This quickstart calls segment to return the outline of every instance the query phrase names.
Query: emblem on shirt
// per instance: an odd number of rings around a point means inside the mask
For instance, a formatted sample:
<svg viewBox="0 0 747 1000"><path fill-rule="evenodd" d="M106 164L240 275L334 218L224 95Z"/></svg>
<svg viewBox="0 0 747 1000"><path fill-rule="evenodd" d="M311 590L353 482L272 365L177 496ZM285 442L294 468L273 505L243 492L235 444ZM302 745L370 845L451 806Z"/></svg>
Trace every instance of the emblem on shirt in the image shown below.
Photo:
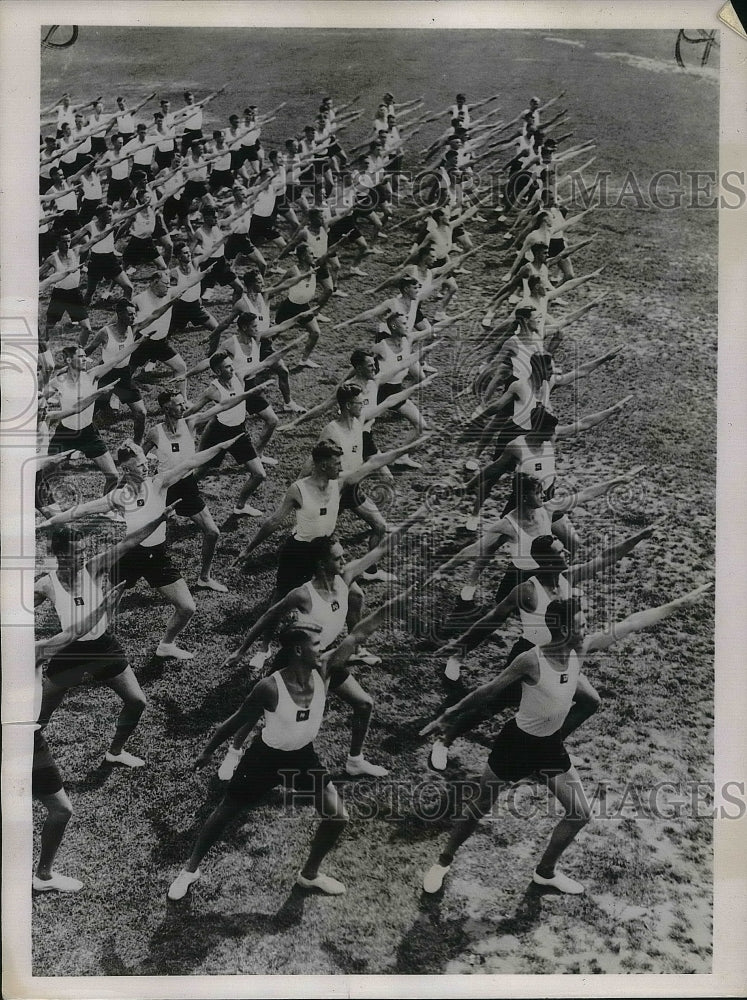
<svg viewBox="0 0 747 1000"><path fill-rule="evenodd" d="M542 469L542 463L541 461L539 462L535 462L535 463L534 467L535 471L541 471Z"/></svg>
<svg viewBox="0 0 747 1000"><path fill-rule="evenodd" d="M136 500L136 506L139 507L143 507L145 504L145 500L141 498L140 498Z"/></svg>
<svg viewBox="0 0 747 1000"><path fill-rule="evenodd" d="M339 611L340 606L339 602L335 600L333 601L332 601L330 606L332 611L335 612Z"/></svg>
<svg viewBox="0 0 747 1000"><path fill-rule="evenodd" d="M327 514L327 508L326 506L324 507L320 507L320 516L323 516Z"/></svg>
<svg viewBox="0 0 747 1000"><path fill-rule="evenodd" d="M75 598L74 596L74 602L75 606L84 606L84 598L80 596L76 596Z"/></svg>
<svg viewBox="0 0 747 1000"><path fill-rule="evenodd" d="M171 449L173 453L179 452L180 448L179 444L177 443L172 443L171 445Z"/></svg>
<svg viewBox="0 0 747 1000"><path fill-rule="evenodd" d="M569 677L568 673L561 673L560 676L560 684L564 684L568 683L568 677Z"/></svg>
<svg viewBox="0 0 747 1000"><path fill-rule="evenodd" d="M310 709L298 709L296 715L296 722L303 722L308 721L310 714Z"/></svg>

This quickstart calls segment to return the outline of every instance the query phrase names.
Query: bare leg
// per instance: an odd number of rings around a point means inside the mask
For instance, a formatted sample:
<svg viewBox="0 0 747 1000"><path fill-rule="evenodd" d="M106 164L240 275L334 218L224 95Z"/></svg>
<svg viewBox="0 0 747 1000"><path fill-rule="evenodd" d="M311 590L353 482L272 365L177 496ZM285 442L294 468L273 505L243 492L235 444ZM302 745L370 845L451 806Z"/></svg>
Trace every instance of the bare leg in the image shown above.
<svg viewBox="0 0 747 1000"><path fill-rule="evenodd" d="M456 823L453 828L446 847L439 857L439 864L443 866L450 866L458 849L475 831L481 819L491 810L498 795L503 788L507 787L511 784L498 778L487 764L481 779L479 797L467 806L462 816Z"/></svg>
<svg viewBox="0 0 747 1000"><path fill-rule="evenodd" d="M174 611L168 622L161 642L166 645L173 642L178 634L184 629L194 615L196 608L194 600L184 580L181 578L174 583L157 588L160 593L173 605Z"/></svg>
<svg viewBox="0 0 747 1000"><path fill-rule="evenodd" d="M52 877L52 871L55 858L63 840L66 828L73 815L73 808L64 789L60 789L57 793L46 795L40 795L39 799L47 812L40 836L41 845L39 859L36 868L36 876L46 881Z"/></svg>
<svg viewBox="0 0 747 1000"><path fill-rule="evenodd" d="M314 879L318 875L320 863L336 844L344 831L349 819L342 802L333 784L329 783L317 797L316 806L319 813L323 817L315 833L307 860L301 871L301 875L308 879Z"/></svg>
<svg viewBox="0 0 747 1000"><path fill-rule="evenodd" d="M125 744L134 731L146 706L146 699L131 667L129 665L123 672L107 682L107 686L117 694L124 703L119 715L115 733L109 748L109 752L114 755L119 755Z"/></svg>
<svg viewBox="0 0 747 1000"><path fill-rule="evenodd" d="M264 426L262 433L254 446L256 451L261 456L264 450L278 425L279 420L272 407L269 406L255 415L263 422Z"/></svg>
<svg viewBox="0 0 747 1000"><path fill-rule="evenodd" d="M237 509L243 507L247 500L266 479L266 474L260 459L255 459L246 464L250 472L250 475L240 490L238 496L236 505Z"/></svg>
<svg viewBox="0 0 747 1000"><path fill-rule="evenodd" d="M565 719L561 728L561 738L564 739L595 713L601 703L601 699L598 693L582 673L578 679L576 690L574 697L574 702Z"/></svg>
<svg viewBox="0 0 747 1000"><path fill-rule="evenodd" d="M205 580L210 579L212 564L220 533L207 506L199 513L191 516L191 520L199 527L203 534L201 557L200 579Z"/></svg>
<svg viewBox="0 0 747 1000"><path fill-rule="evenodd" d="M118 480L118 475L111 455L107 450L104 454L93 459L94 464L103 472L105 477L102 495L105 495L110 492L116 487Z"/></svg>
<svg viewBox="0 0 747 1000"><path fill-rule="evenodd" d="M210 815L198 834L192 853L184 867L186 871L194 873L197 869L202 859L219 838L230 821L240 812L241 808L238 804L234 804L229 798L225 797Z"/></svg>
<svg viewBox="0 0 747 1000"><path fill-rule="evenodd" d="M555 873L555 864L563 853L590 819L590 813L588 803L576 769L572 767L569 771L548 779L547 785L565 809L566 815L554 828L548 846L538 864L536 870L539 875L545 878L552 878Z"/></svg>
<svg viewBox="0 0 747 1000"><path fill-rule="evenodd" d="M344 702L352 707L350 757L356 757L361 754L364 742L367 735L374 704L371 697L352 676L348 676L342 684L334 688L334 694L338 695Z"/></svg>

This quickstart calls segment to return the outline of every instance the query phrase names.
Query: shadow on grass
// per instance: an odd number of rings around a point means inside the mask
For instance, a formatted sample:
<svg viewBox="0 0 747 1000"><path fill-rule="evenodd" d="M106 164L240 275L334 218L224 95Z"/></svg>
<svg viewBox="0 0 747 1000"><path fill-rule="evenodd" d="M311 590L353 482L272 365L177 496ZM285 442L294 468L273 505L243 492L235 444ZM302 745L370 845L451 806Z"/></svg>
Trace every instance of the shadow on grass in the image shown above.
<svg viewBox="0 0 747 1000"><path fill-rule="evenodd" d="M103 787L115 770L131 770L120 765L108 763L105 759L99 762L97 766L90 770L86 776L80 780L71 780L65 779L65 789L74 794L80 794L97 790Z"/></svg>

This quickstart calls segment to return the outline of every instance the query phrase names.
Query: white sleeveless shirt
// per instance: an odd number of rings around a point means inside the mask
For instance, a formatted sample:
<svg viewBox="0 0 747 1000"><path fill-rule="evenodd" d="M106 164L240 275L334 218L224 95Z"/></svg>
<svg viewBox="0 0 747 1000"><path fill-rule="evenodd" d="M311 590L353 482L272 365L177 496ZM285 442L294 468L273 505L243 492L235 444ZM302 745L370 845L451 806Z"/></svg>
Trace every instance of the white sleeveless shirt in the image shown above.
<svg viewBox="0 0 747 1000"><path fill-rule="evenodd" d="M217 421L227 427L242 428L246 417L246 401L244 400L232 407L217 414ZM244 393L243 381L234 373L227 388L217 379L212 380L211 385L217 389L220 396L219 403Z"/></svg>
<svg viewBox="0 0 747 1000"><path fill-rule="evenodd" d="M332 535L335 529L339 512L340 492L338 480L329 480L329 496L325 499L319 496L319 492L310 486L309 477L296 481L303 505L296 509L296 525L292 535L296 540L307 542L319 537Z"/></svg>
<svg viewBox="0 0 747 1000"><path fill-rule="evenodd" d="M111 327L107 325L105 329L107 336L107 340L102 349L102 359L103 363L107 364L113 361L125 350L134 344L134 337L131 327L128 326L126 332L124 340L120 341L114 336ZM125 368L129 366L131 355L130 355L114 366L115 370Z"/></svg>
<svg viewBox="0 0 747 1000"><path fill-rule="evenodd" d="M77 383L72 384L65 378L61 377L55 383L59 391L60 405L63 410L75 405L78 401L94 392L96 388L96 383L87 372L80 372ZM83 410L61 419L60 424L70 430L79 431L90 425L93 419L95 403L92 403Z"/></svg>
<svg viewBox="0 0 747 1000"><path fill-rule="evenodd" d="M262 742L271 748L288 752L300 749L313 741L319 730L323 717L326 698L324 683L318 672L313 669L311 676L313 690L312 701L307 709L302 708L294 702L279 671L272 674L277 686L278 698L276 710L272 712L264 710L264 727L261 733Z"/></svg>
<svg viewBox="0 0 747 1000"><path fill-rule="evenodd" d="M122 506L126 524L126 534L131 534L163 513L166 505L164 491L156 489L151 477L147 477L138 488L128 485L120 488L116 491L118 501ZM144 540L139 544L143 547L152 547L164 543L166 539L166 525L165 520Z"/></svg>
<svg viewBox="0 0 747 1000"><path fill-rule="evenodd" d="M559 577L558 595L551 597L547 592L545 588L535 576L526 581L534 587L536 608L533 612L519 605L519 614L522 627L523 638L537 646L550 644L551 638L550 632L545 623L545 613L552 600L564 600L570 597L571 591L567 580L562 573Z"/></svg>
<svg viewBox="0 0 747 1000"><path fill-rule="evenodd" d="M103 595L100 584L90 574L84 566L78 574L76 589L74 593L67 591L60 581L56 571L50 571L48 575L52 585L52 601L63 630L70 628L103 603ZM105 613L92 629L80 637L78 641L91 641L101 636L107 630L107 617Z"/></svg>
<svg viewBox="0 0 747 1000"><path fill-rule="evenodd" d="M353 472L360 468L363 463L363 425L360 419L354 417L352 430L345 429L338 421L334 420L327 424L321 435L322 439L331 439L341 448L342 452L340 459L342 473Z"/></svg>
<svg viewBox="0 0 747 1000"><path fill-rule="evenodd" d="M524 732L537 737L551 736L560 729L571 707L580 671L579 661L575 651L571 651L568 658L567 671L559 672L551 666L538 647L536 651L540 670L540 677L537 684L528 684L522 681L522 696L518 712L515 718L516 725Z"/></svg>
<svg viewBox="0 0 747 1000"><path fill-rule="evenodd" d="M348 608L348 598L349 588L340 575L334 578L334 595L330 600L322 596L313 585L312 580L304 584L311 602L311 609L307 617L311 619L322 628L319 638L320 648L325 651L343 630L345 626Z"/></svg>
<svg viewBox="0 0 747 1000"><path fill-rule="evenodd" d="M194 456L196 449L194 439L186 420L180 419L177 423L176 435L172 438L167 434L164 423L156 425L155 434L156 452L159 472L167 470Z"/></svg>
<svg viewBox="0 0 747 1000"><path fill-rule="evenodd" d="M514 566L519 569L535 569L538 565L531 555L531 549L534 539L543 535L551 535L551 518L546 509L540 508L537 513L538 517L535 531L531 534L522 527L514 510L505 515L505 519L513 526L515 533L515 538L511 539L505 543L505 547L508 552Z"/></svg>

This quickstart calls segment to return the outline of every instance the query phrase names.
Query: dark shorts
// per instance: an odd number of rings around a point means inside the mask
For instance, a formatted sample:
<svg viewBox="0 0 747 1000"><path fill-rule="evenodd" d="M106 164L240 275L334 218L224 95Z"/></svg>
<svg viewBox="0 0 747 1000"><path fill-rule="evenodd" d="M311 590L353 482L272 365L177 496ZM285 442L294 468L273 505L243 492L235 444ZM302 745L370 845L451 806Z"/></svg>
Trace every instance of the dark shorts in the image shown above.
<svg viewBox="0 0 747 1000"><path fill-rule="evenodd" d="M267 746L259 735L245 752L228 786L226 797L242 805L250 805L264 796L269 790L281 784L284 789L305 793L312 793L322 789L331 781L331 777L317 756L312 743L293 751L281 751Z"/></svg>
<svg viewBox="0 0 747 1000"><path fill-rule="evenodd" d="M91 424L78 431L68 429L59 422L49 445L48 454L53 455L70 450L77 450L90 459L98 458L107 453L108 449L95 427Z"/></svg>
<svg viewBox="0 0 747 1000"><path fill-rule="evenodd" d="M194 130L190 129L185 129L181 139L181 151L183 155L188 151L192 143L196 140L203 138L203 134L201 129Z"/></svg>
<svg viewBox="0 0 747 1000"><path fill-rule="evenodd" d="M118 384L113 391L113 395L115 395L125 404L142 400L142 395L138 387L132 383L132 372L130 366L128 365L122 368L116 368L102 376L98 382L98 387L102 388L119 379Z"/></svg>
<svg viewBox="0 0 747 1000"><path fill-rule="evenodd" d="M277 204L280 209L286 209L301 198L303 189L300 184L287 184L283 196L279 198Z"/></svg>
<svg viewBox="0 0 747 1000"><path fill-rule="evenodd" d="M363 431L363 449L362 453L364 461L368 460L372 456L379 453L372 431Z"/></svg>
<svg viewBox="0 0 747 1000"><path fill-rule="evenodd" d="M495 604L497 604L504 600L513 589L531 578L536 572L536 568L526 569L521 569L511 565L506 571L501 581L494 597Z"/></svg>
<svg viewBox="0 0 747 1000"><path fill-rule="evenodd" d="M259 243L276 239L281 235L275 227L271 216L263 216L253 215L250 222L249 237L254 243Z"/></svg>
<svg viewBox="0 0 747 1000"><path fill-rule="evenodd" d="M350 510L355 510L363 505L368 498L366 494L359 484L345 484L340 492L339 511Z"/></svg>
<svg viewBox="0 0 747 1000"><path fill-rule="evenodd" d="M331 246L337 242L344 236L349 236L353 239L356 240L362 237L362 233L358 228L353 214L346 216L342 219L332 222L329 228L329 241Z"/></svg>
<svg viewBox="0 0 747 1000"><path fill-rule="evenodd" d="M110 279L114 279L122 273L123 269L120 258L113 253L100 253L90 252L88 260L88 278L90 283L93 280Z"/></svg>
<svg viewBox="0 0 747 1000"><path fill-rule="evenodd" d="M156 246L152 236L144 237L136 237L132 236L129 240L123 252L123 262L128 265L141 266L160 257L160 251Z"/></svg>
<svg viewBox="0 0 747 1000"><path fill-rule="evenodd" d="M377 404L380 404L393 395L403 391L405 388L404 384L399 384L385 383L378 386L377 400ZM403 401L390 408L396 410L400 409L406 401Z"/></svg>
<svg viewBox="0 0 747 1000"><path fill-rule="evenodd" d="M174 155L174 150L168 151L162 151L156 148L154 155L155 162L160 169L169 168L172 163Z"/></svg>
<svg viewBox="0 0 747 1000"><path fill-rule="evenodd" d="M234 173L240 169L244 161L243 151L240 147L237 149L231 149L231 155L230 170Z"/></svg>
<svg viewBox="0 0 747 1000"><path fill-rule="evenodd" d="M34 730L34 741L32 771L32 796L36 798L55 794L64 788L61 774L54 760L41 730Z"/></svg>
<svg viewBox="0 0 747 1000"><path fill-rule="evenodd" d="M498 461L508 444L517 437L527 433L527 429L520 427L510 419L507 419L500 428L499 432L494 439L493 461Z"/></svg>
<svg viewBox="0 0 747 1000"><path fill-rule="evenodd" d="M503 728L496 738L488 760L489 767L497 777L509 781L515 781L534 775L544 778L565 773L572 767L571 762L560 735L559 731L547 737L537 737L526 733L517 726L516 722L513 718Z"/></svg>
<svg viewBox="0 0 747 1000"><path fill-rule="evenodd" d="M248 234L233 233L228 236L225 246L225 256L227 260L234 260L241 252L248 255L255 252L256 248L249 238Z"/></svg>
<svg viewBox="0 0 747 1000"><path fill-rule="evenodd" d="M316 274L317 281L321 281L330 279L331 277L327 263L326 262L319 267L318 268Z"/></svg>
<svg viewBox="0 0 747 1000"><path fill-rule="evenodd" d="M202 289L212 288L216 285L225 286L230 285L236 281L236 275L227 263L225 255L203 264L201 261L200 267L206 271L201 285Z"/></svg>
<svg viewBox="0 0 747 1000"><path fill-rule="evenodd" d="M295 303L286 298L280 305L276 312L275 323L279 324L297 316L304 312L308 311L312 306L311 302L303 304ZM312 321L313 316L299 321L300 325L304 326Z"/></svg>
<svg viewBox="0 0 747 1000"><path fill-rule="evenodd" d="M84 304L82 292L79 288L62 289L55 287L51 293L46 316L47 322L53 323L62 319L67 312L71 320L78 322L88 319L88 312Z"/></svg>
<svg viewBox="0 0 747 1000"><path fill-rule="evenodd" d="M203 327L209 324L211 316L204 308L200 300L186 301L179 299L174 303L169 332L177 332L186 328L190 324L196 327Z"/></svg>
<svg viewBox="0 0 747 1000"><path fill-rule="evenodd" d="M110 577L114 585L124 580L128 588L134 586L141 577L153 588L168 586L183 578L181 574L172 563L166 549L166 544L163 543L148 547L140 545L125 554L117 563L110 573Z"/></svg>
<svg viewBox="0 0 747 1000"><path fill-rule="evenodd" d="M81 227L91 221L96 214L97 210L101 203L100 199L83 199L80 206L78 214L78 226Z"/></svg>
<svg viewBox="0 0 747 1000"><path fill-rule="evenodd" d="M47 678L60 687L76 686L84 681L87 674L95 682L104 683L122 673L127 667L126 657L117 639L107 631L99 638L87 641L78 640L73 642L50 659L46 671Z"/></svg>
<svg viewBox="0 0 747 1000"><path fill-rule="evenodd" d="M271 404L259 392L246 400L246 406L247 414L251 415L255 415L269 408ZM256 379L249 378L244 380L245 392L254 387L252 383L256 383Z"/></svg>
<svg viewBox="0 0 747 1000"><path fill-rule="evenodd" d="M102 136L91 136L91 153L95 155L104 154L107 150L107 140Z"/></svg>
<svg viewBox="0 0 747 1000"><path fill-rule="evenodd" d="M200 493L198 483L193 474L192 473L178 481L168 488L166 495L166 505L177 504L176 512L179 516L191 517L200 513L205 509L206 505Z"/></svg>
<svg viewBox="0 0 747 1000"><path fill-rule="evenodd" d="M237 464L241 465L256 460L258 456L249 437L243 430L243 424L232 427L221 423L214 416L209 422L206 432L202 440L200 450L204 451L222 442L229 440L238 434L242 436L228 449L221 452L203 468L218 468L227 453L231 455Z"/></svg>
<svg viewBox="0 0 747 1000"><path fill-rule="evenodd" d="M209 186L211 191L215 192L223 188L229 188L233 185L234 175L232 169L218 170L214 169L209 176Z"/></svg>
<svg viewBox="0 0 747 1000"><path fill-rule="evenodd" d="M152 362L159 361L166 362L177 356L178 352L173 347L170 343L168 337L156 340L146 337L133 353L131 363L133 370Z"/></svg>
<svg viewBox="0 0 747 1000"><path fill-rule="evenodd" d="M129 198L133 188L131 181L127 178L111 178L107 190L107 203L111 204L115 201L126 202Z"/></svg>
<svg viewBox="0 0 747 1000"><path fill-rule="evenodd" d="M550 238L548 246L548 259L555 257L565 249L566 244L564 238Z"/></svg>
<svg viewBox="0 0 747 1000"><path fill-rule="evenodd" d="M281 597L310 580L314 576L315 564L313 559L314 547L311 542L303 542L291 536L285 542L279 553L278 558L276 581L276 589Z"/></svg>

